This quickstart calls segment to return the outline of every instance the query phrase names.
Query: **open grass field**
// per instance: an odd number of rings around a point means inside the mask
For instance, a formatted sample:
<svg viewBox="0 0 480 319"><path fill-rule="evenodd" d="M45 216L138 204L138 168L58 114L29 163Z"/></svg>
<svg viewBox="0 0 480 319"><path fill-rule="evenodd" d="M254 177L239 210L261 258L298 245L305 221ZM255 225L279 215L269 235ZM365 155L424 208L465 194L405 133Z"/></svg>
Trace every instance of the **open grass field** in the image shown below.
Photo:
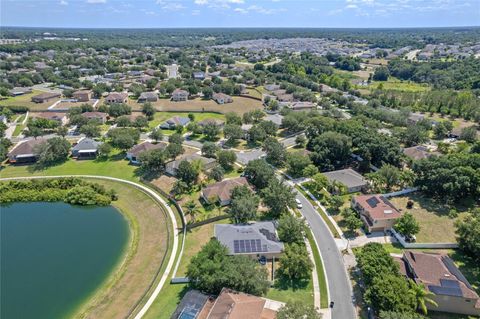
<svg viewBox="0 0 480 319"><path fill-rule="evenodd" d="M408 92L424 92L430 90L430 86L426 84L421 84L409 81L404 81L391 77L386 81L374 81L367 87L370 89L376 89L382 85L384 90L390 90Z"/></svg>
<svg viewBox="0 0 480 319"><path fill-rule="evenodd" d="M113 318L126 317L135 307L137 303L157 280L161 274L160 268L166 267L168 259L167 251L171 248L171 224L161 206L147 195L131 186L116 182L91 179L95 182L117 191L120 199L112 204L121 211L128 219L131 232L129 246L124 259L118 270L114 272L106 284L95 295L81 312L89 318Z"/></svg>
<svg viewBox="0 0 480 319"><path fill-rule="evenodd" d="M47 102L43 103L35 103L31 101L32 97L39 94L44 93L44 92L34 90L32 93L22 95L14 97L10 97L4 100L0 100L0 106L24 106L28 107L32 111L41 111L46 110L50 106L60 99L53 99Z"/></svg>
<svg viewBox="0 0 480 319"><path fill-rule="evenodd" d="M448 214L450 209L441 203L436 202L419 194L413 194L409 196L394 197L389 200L396 206L396 208L403 212L411 212L420 225L420 232L416 235L417 239L417 242L425 242L429 243L434 242L456 242L454 225L456 218L449 217ZM414 207L408 210L405 208L408 200L412 200L414 203ZM460 213L457 218L462 218L463 212L466 208L458 207L457 208Z"/></svg>
<svg viewBox="0 0 480 319"><path fill-rule="evenodd" d="M205 100L198 98L186 101L173 102L168 99L160 99L156 102L151 104L159 111L184 112L210 112L223 113L234 112L240 114L251 111L255 109L262 109L263 107L261 101L244 97L234 96L232 103L228 103L221 105L212 100ZM141 105L134 101L130 100L129 105L135 110L141 110Z"/></svg>

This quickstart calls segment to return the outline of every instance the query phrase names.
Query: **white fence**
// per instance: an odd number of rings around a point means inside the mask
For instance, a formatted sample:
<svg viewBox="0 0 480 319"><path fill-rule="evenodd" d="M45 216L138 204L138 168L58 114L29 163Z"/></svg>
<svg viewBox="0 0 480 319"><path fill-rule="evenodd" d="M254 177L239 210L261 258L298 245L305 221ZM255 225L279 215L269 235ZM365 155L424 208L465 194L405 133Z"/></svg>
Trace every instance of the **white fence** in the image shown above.
<svg viewBox="0 0 480 319"><path fill-rule="evenodd" d="M389 197L401 196L407 194L415 192L419 189L415 187L412 188L407 188L400 191L388 193L387 194L383 194L383 196L388 198Z"/></svg>
<svg viewBox="0 0 480 319"><path fill-rule="evenodd" d="M458 244L456 243L410 243L406 242L403 236L398 233L393 229L391 229L393 235L404 248L417 249L453 249L458 248Z"/></svg>

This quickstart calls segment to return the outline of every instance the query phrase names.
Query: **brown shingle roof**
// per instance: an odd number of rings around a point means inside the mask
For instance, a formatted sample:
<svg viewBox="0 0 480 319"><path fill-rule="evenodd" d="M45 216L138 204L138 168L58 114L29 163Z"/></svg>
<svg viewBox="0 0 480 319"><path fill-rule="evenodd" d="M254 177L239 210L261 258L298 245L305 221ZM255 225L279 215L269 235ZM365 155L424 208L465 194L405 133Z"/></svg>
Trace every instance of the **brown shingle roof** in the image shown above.
<svg viewBox="0 0 480 319"><path fill-rule="evenodd" d="M209 185L202 190L203 196L208 199L211 198L217 198L221 201L226 201L231 199L231 194L234 188L238 186L248 185L248 180L244 177L240 177L238 178L230 179L219 182Z"/></svg>
<svg viewBox="0 0 480 319"><path fill-rule="evenodd" d="M265 300L259 297L237 292L224 288L215 303L208 316L208 319L273 319L276 317L276 313L267 309L264 309L265 304Z"/></svg>
<svg viewBox="0 0 480 319"><path fill-rule="evenodd" d="M393 205L387 198L382 195L360 195L354 197L355 201L366 211L368 212L371 218L375 220L400 218L401 214Z"/></svg>
<svg viewBox="0 0 480 319"><path fill-rule="evenodd" d="M157 149L162 149L166 147L168 143L163 142L159 142L156 144L154 144L150 142L144 142L142 143L134 146L127 152L130 153L136 157L140 155L142 153L146 151Z"/></svg>
<svg viewBox="0 0 480 319"><path fill-rule="evenodd" d="M29 155L34 153L34 148L35 146L47 141L47 139L39 137L40 138L24 141L19 143L8 153L8 157L11 158L20 155Z"/></svg>

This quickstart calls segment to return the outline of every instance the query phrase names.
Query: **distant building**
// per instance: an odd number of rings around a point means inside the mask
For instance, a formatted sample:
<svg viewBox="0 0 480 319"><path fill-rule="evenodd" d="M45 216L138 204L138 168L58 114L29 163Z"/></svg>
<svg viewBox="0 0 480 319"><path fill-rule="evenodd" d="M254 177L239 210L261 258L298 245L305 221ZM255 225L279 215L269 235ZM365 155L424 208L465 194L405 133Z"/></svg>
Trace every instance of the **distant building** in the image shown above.
<svg viewBox="0 0 480 319"><path fill-rule="evenodd" d="M267 90L270 91L275 91L280 89L280 85L274 84L267 84L263 87Z"/></svg>
<svg viewBox="0 0 480 319"><path fill-rule="evenodd" d="M42 93L37 95L36 95L31 98L31 101L35 103L44 103L54 99L60 98L62 94L58 93Z"/></svg>
<svg viewBox="0 0 480 319"><path fill-rule="evenodd" d="M193 75L192 75L195 80L204 80L205 78L205 72L200 71L198 72L193 72Z"/></svg>
<svg viewBox="0 0 480 319"><path fill-rule="evenodd" d="M9 90L9 94L12 96L18 96L26 94L32 93L32 89L29 87L14 87L13 89Z"/></svg>
<svg viewBox="0 0 480 319"><path fill-rule="evenodd" d="M200 319L200 313L202 313L205 306L210 301L210 297L196 290L189 290L182 298L176 309L172 315L170 319ZM205 319L206 317L206 313L203 317ZM208 310L205 311L208 313Z"/></svg>
<svg viewBox="0 0 480 319"><path fill-rule="evenodd" d="M61 126L67 124L68 120L67 115L66 113L56 112L42 112L38 113L30 113L34 119L44 119L58 122Z"/></svg>
<svg viewBox="0 0 480 319"><path fill-rule="evenodd" d="M163 142L159 142L155 144L152 143L147 141L136 145L131 148L127 153L126 158L133 164L141 164L139 157L141 154L147 151L158 149L162 149L166 148L167 144L167 143Z"/></svg>
<svg viewBox="0 0 480 319"><path fill-rule="evenodd" d="M225 180L209 185L202 189L201 194L202 198L208 203L218 203L222 206L229 205L231 201L231 197L233 189L240 186L249 186L247 179L244 177L239 177L237 178L229 179Z"/></svg>
<svg viewBox="0 0 480 319"><path fill-rule="evenodd" d="M265 222L260 222L244 225L220 224L215 224L214 229L214 237L221 243L228 248L229 254L234 255L245 255L254 258L258 258L264 255L267 259L278 258L283 253L284 245L277 237L275 224L269 220Z"/></svg>
<svg viewBox="0 0 480 319"><path fill-rule="evenodd" d="M73 98L77 100L79 102L86 102L90 101L92 92L89 90L78 90L80 91L75 91L73 94Z"/></svg>
<svg viewBox="0 0 480 319"><path fill-rule="evenodd" d="M85 112L80 115L90 120L94 119L97 120L103 124L107 121L108 114L107 113L99 112Z"/></svg>
<svg viewBox="0 0 480 319"><path fill-rule="evenodd" d="M404 155L408 157L413 160L419 160L428 158L434 155L438 155L440 154L436 153L429 152L428 148L424 146L412 146L414 147L404 148L403 151Z"/></svg>
<svg viewBox="0 0 480 319"><path fill-rule="evenodd" d="M207 126L205 125L210 125L212 124L218 126L216 127L220 127L223 126L225 122L223 120L211 118L208 118L201 121L197 122L198 125L202 127Z"/></svg>
<svg viewBox="0 0 480 319"><path fill-rule="evenodd" d="M166 163L165 168L166 173L172 176L176 176L177 175L177 171L180 164L180 163L184 161L191 162L195 160L199 160L202 162L203 168L204 170L208 170L212 168L216 165L216 160L211 158L207 158L199 155L197 154L193 154L189 155L185 155L181 157L178 159Z"/></svg>
<svg viewBox="0 0 480 319"><path fill-rule="evenodd" d="M400 271L404 276L425 287L425 289L434 295L428 297L439 305L437 306L427 303L426 304L428 310L476 316L480 316L480 298L473 288L448 255L412 251L406 250L401 258L395 258L400 266Z"/></svg>
<svg viewBox="0 0 480 319"><path fill-rule="evenodd" d="M367 185L367 181L363 177L362 175L353 170L349 168L350 169L345 169L334 171L322 173L330 182L338 182L346 186L349 193L358 192L362 191Z"/></svg>
<svg viewBox="0 0 480 319"><path fill-rule="evenodd" d="M105 99L105 101L107 104L118 103L127 103L128 99L128 94L124 92L120 93L118 92L114 92L109 94L108 95Z"/></svg>
<svg viewBox="0 0 480 319"><path fill-rule="evenodd" d="M391 229L398 218L400 218L401 214L389 200L382 195L365 195L353 196L351 206L359 213L361 218L369 232L384 231Z"/></svg>
<svg viewBox="0 0 480 319"><path fill-rule="evenodd" d="M180 89L177 89L173 91L172 96L172 101L187 101L189 96L189 95L188 91Z"/></svg>
<svg viewBox="0 0 480 319"><path fill-rule="evenodd" d="M189 122L190 124L190 119L186 117L182 117L176 116L169 119L160 125L160 128L163 129L174 129L178 126L186 126Z"/></svg>
<svg viewBox="0 0 480 319"><path fill-rule="evenodd" d="M212 97L212 99L218 103L219 104L232 103L233 101L232 97L226 94L222 93L214 93Z"/></svg>
<svg viewBox="0 0 480 319"><path fill-rule="evenodd" d="M309 110L316 109L317 105L316 104L312 102L305 101L303 102L293 102L288 105L288 109L289 108L295 111L304 111Z"/></svg>
<svg viewBox="0 0 480 319"><path fill-rule="evenodd" d="M139 97L138 100L139 103L152 102L156 102L158 99L158 95L154 92L142 92Z"/></svg>
<svg viewBox="0 0 480 319"><path fill-rule="evenodd" d="M81 159L91 159L95 158L98 154L98 149L101 144L104 144L101 142L99 142L89 138L83 138L74 146L72 148L72 157L80 160Z"/></svg>

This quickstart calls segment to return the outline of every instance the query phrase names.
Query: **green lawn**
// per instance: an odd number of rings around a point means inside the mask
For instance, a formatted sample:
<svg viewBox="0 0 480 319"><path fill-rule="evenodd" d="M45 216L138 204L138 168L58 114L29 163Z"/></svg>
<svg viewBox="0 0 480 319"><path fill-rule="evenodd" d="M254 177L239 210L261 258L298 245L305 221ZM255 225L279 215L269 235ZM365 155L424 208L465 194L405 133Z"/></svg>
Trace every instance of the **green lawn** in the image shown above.
<svg viewBox="0 0 480 319"><path fill-rule="evenodd" d="M300 301L310 305L314 305L313 285L311 277L308 281L295 284L295 287L280 282L280 283L277 282L275 286L269 289L265 297L270 299L279 301L283 302L294 301Z"/></svg>
<svg viewBox="0 0 480 319"><path fill-rule="evenodd" d="M8 165L0 171L0 176L3 178L25 176L36 176L59 175L79 174L90 175L110 176L132 181L139 181L139 177L135 173L138 167L130 165L128 161L124 159L124 155L122 153L118 153L105 160L100 159L92 160L81 160L69 159L64 163L41 170L35 170L33 165L24 165L22 166Z"/></svg>
<svg viewBox="0 0 480 319"><path fill-rule="evenodd" d="M149 127L152 128L156 127L170 118L175 116L184 117L188 117L189 112L156 112L153 120L149 122ZM193 115L194 113L195 121L202 121L202 120L211 118L216 119L225 120L225 115L217 113L206 112L204 113L192 112Z"/></svg>
<svg viewBox="0 0 480 319"><path fill-rule="evenodd" d="M31 101L31 97L45 92L35 90L31 93L22 95L8 98L0 101L0 106L23 106L27 107L31 110L45 110L54 103L59 100L59 98L50 100L50 101L43 103L35 103Z"/></svg>
<svg viewBox="0 0 480 319"><path fill-rule="evenodd" d="M311 247L312 247L313 255L315 262L317 270L317 275L319 283L320 289L320 300L321 308L328 308L328 296L327 281L325 277L323 261L322 260L315 241L311 232L312 231L307 231L307 237Z"/></svg>
<svg viewBox="0 0 480 319"><path fill-rule="evenodd" d="M15 137L19 135L20 135L25 128L25 125L19 124L18 125L17 124L13 133L14 138Z"/></svg>
<svg viewBox="0 0 480 319"><path fill-rule="evenodd" d="M373 89L378 89L379 86L382 85L384 90L391 90L407 92L422 92L430 90L430 86L426 84L421 84L413 82L408 81L404 81L391 77L386 81L374 81L367 87Z"/></svg>

